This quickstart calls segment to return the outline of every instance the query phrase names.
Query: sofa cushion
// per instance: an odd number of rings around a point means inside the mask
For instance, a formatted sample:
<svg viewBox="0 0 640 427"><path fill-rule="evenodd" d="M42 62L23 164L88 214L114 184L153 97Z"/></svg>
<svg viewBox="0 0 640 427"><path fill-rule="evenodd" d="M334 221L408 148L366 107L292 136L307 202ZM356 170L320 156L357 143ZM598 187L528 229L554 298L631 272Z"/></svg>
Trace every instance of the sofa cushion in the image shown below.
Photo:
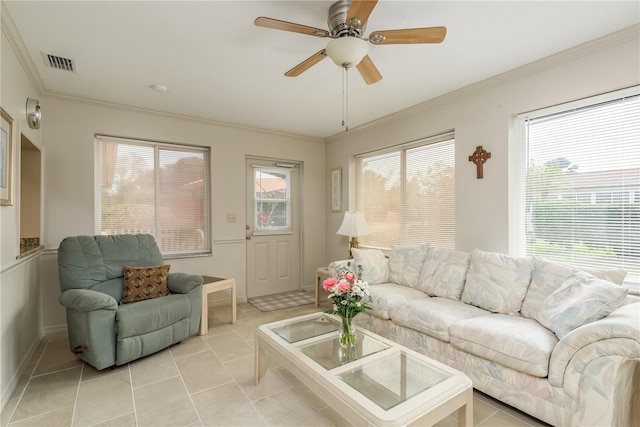
<svg viewBox="0 0 640 427"><path fill-rule="evenodd" d="M579 326L604 318L616 309L622 305L627 295L627 288L598 278L586 272L578 272L573 274L555 291L544 300L542 307L536 318L539 322L554 332L560 338Z"/></svg>
<svg viewBox="0 0 640 427"><path fill-rule="evenodd" d="M390 319L390 311L396 307L400 307L409 301L420 299L430 298L426 294L413 288L395 284L385 283L387 284L380 284L369 287L373 310L368 311L369 314L386 320Z"/></svg>
<svg viewBox="0 0 640 427"><path fill-rule="evenodd" d="M165 296L169 294L168 283L168 278L170 265L158 265L160 266L138 267L125 266L122 268L124 277L123 286L123 294L119 304L125 304Z"/></svg>
<svg viewBox="0 0 640 427"><path fill-rule="evenodd" d="M451 344L456 348L519 371L542 378L547 376L550 356L558 341L557 336L534 320L501 314L492 314L485 316L472 318L459 321L452 325L449 331Z"/></svg>
<svg viewBox="0 0 640 427"><path fill-rule="evenodd" d="M389 280L390 282L406 286L415 287L426 256L429 249L429 245L422 245L418 246L396 246L391 249L388 262L389 270Z"/></svg>
<svg viewBox="0 0 640 427"><path fill-rule="evenodd" d="M470 263L462 296L462 301L485 309L493 312L518 316L531 279L534 262L531 257L515 258L505 254L485 252L475 248L471 253Z"/></svg>
<svg viewBox="0 0 640 427"><path fill-rule="evenodd" d="M387 261L382 251L375 249L364 249L352 248L353 260L353 271L360 276L360 279L366 281L370 285L388 282L388 266ZM362 268L362 273L359 272L360 265Z"/></svg>
<svg viewBox="0 0 640 427"><path fill-rule="evenodd" d="M463 291L470 259L470 254L466 252L443 249L439 249L431 247L426 255L426 259L420 272L419 278L415 287L431 296L437 296L459 301Z"/></svg>
<svg viewBox="0 0 640 427"><path fill-rule="evenodd" d="M134 304L128 304L120 305L116 315L118 341L122 341L123 338L146 334L161 329L188 318L191 312L191 306L188 296L184 294L173 294L165 297L146 300L137 302ZM192 309L197 310L198 306Z"/></svg>
<svg viewBox="0 0 640 427"><path fill-rule="evenodd" d="M421 332L446 342L450 341L449 329L451 325L461 320L487 315L491 313L483 309L470 305L444 298L438 297L408 301L403 305L392 308L389 312L391 320L396 324Z"/></svg>
<svg viewBox="0 0 640 427"><path fill-rule="evenodd" d="M544 257L537 256L534 258L535 266L531 282L521 308L521 315L531 319L535 319L541 308L544 300L553 292L559 288L573 273L583 270L601 279L609 281L621 285L626 275L625 271L621 269L582 269L562 263L552 261Z"/></svg>

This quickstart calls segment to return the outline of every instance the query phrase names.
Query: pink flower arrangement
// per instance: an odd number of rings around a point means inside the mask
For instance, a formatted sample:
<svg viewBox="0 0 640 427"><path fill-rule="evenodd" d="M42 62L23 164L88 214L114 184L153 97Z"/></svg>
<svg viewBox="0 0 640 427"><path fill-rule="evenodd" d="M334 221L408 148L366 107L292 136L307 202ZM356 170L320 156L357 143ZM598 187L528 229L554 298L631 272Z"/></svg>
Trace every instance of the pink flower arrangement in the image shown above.
<svg viewBox="0 0 640 427"><path fill-rule="evenodd" d="M357 275L349 271L339 273L339 277L330 277L323 281L323 289L329 293L328 299L333 299L334 305L333 309L327 311L327 313L336 314L347 319L351 319L360 312L372 308L367 304L371 302L369 291L369 287L367 282L359 279Z"/></svg>

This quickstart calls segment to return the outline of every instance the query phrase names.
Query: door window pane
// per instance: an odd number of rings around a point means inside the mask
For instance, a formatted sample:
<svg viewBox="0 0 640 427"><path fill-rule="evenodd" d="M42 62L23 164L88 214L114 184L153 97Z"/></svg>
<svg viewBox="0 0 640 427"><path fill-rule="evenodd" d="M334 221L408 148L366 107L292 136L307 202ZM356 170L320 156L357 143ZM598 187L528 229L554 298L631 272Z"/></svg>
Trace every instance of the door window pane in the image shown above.
<svg viewBox="0 0 640 427"><path fill-rule="evenodd" d="M278 231L291 229L290 201L290 171L271 168L254 167L254 179L255 183L254 200L255 211L254 218L254 226L256 231Z"/></svg>

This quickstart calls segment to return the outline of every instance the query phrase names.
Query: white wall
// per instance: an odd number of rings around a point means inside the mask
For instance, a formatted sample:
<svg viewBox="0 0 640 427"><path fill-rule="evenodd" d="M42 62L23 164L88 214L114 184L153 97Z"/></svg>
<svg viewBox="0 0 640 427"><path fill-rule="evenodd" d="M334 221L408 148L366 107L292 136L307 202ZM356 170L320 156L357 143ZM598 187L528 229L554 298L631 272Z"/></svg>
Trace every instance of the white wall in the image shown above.
<svg viewBox="0 0 640 427"><path fill-rule="evenodd" d="M249 155L303 162L303 254L304 286L312 287L315 279L315 268L324 265L324 191L325 187L324 142L319 140L258 131L101 104L49 96L47 100L46 124L42 133L46 143L44 202L46 213L44 220L44 244L46 249L43 261L44 280L43 322L45 329L53 331L65 324L64 310L57 302L58 286L55 249L66 235L95 234L94 185L94 134L102 134L207 146L211 147L212 198L213 256L198 258L169 260L171 270L235 278L238 286L238 299L246 298L245 257L245 156ZM226 213L237 213L237 223L226 223Z"/></svg>
<svg viewBox="0 0 640 427"><path fill-rule="evenodd" d="M20 183L19 157L20 153L20 135L23 134L37 146L41 147L41 131L29 129L26 120L25 106L27 97L39 98L37 91L28 78L12 46L13 41L5 33L4 10L3 12L0 66L0 104L15 121L13 140L13 206L0 206L0 394L0 407L4 407L17 383L25 362L42 337L41 322L41 297L39 279L40 253L17 261L19 253Z"/></svg>
<svg viewBox="0 0 640 427"><path fill-rule="evenodd" d="M355 165L353 155L434 135L454 129L456 141L456 249L468 251L476 247L488 251L509 253L509 192L510 180L509 159L515 115L532 110L639 84L640 80L640 46L637 27L631 29L537 62L417 106L358 129L334 136L327 140L327 154L326 173L335 167L342 166L344 173L343 191L348 210L355 210ZM348 247L348 238L335 235L343 215L327 211L326 257L328 261L344 258ZM479 144L493 155L484 166L484 179L476 180L476 166L467 159ZM427 80L424 84L438 84Z"/></svg>
<svg viewBox="0 0 640 427"><path fill-rule="evenodd" d="M246 296L245 261L245 156L249 155L303 162L303 168L303 240L302 257L303 286L310 287L315 283L315 268L324 265L325 184L324 141L234 127L125 108L39 94L17 54L19 42L12 37L15 32L2 4L2 27L0 104L15 120L13 173L14 181L14 206L0 206L0 393L0 408L6 404L17 384L33 351L45 334L64 332L66 328L65 312L57 301L59 294L57 264L57 248L62 238L69 235L94 234L94 137L96 133L207 146L211 147L213 192L212 224L214 243L214 256L190 259L170 260L172 270L231 277L237 279L239 300ZM19 252L20 207L19 164L19 142L21 132L43 152L43 191L41 242L45 247L44 251L21 260L15 260ZM43 114L42 130L29 129L26 122L25 105L27 97L40 99ZM237 213L237 223L226 223L226 213Z"/></svg>

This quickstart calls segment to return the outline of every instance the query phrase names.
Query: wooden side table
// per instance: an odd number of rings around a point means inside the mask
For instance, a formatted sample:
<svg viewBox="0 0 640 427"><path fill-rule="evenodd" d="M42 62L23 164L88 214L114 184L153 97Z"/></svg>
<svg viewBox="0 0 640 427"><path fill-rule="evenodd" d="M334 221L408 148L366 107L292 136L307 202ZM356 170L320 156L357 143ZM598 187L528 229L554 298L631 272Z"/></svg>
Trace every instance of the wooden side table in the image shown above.
<svg viewBox="0 0 640 427"><path fill-rule="evenodd" d="M236 284L235 279L227 279L209 276L203 276L202 293L201 321L200 324L199 335L206 335L208 332L208 294L214 292L227 289L231 289L232 320L232 324L236 324Z"/></svg>
<svg viewBox="0 0 640 427"><path fill-rule="evenodd" d="M317 268L316 273L315 299L315 307L319 307L319 292L323 281L330 276L329 271L327 267L323 267L321 268Z"/></svg>

